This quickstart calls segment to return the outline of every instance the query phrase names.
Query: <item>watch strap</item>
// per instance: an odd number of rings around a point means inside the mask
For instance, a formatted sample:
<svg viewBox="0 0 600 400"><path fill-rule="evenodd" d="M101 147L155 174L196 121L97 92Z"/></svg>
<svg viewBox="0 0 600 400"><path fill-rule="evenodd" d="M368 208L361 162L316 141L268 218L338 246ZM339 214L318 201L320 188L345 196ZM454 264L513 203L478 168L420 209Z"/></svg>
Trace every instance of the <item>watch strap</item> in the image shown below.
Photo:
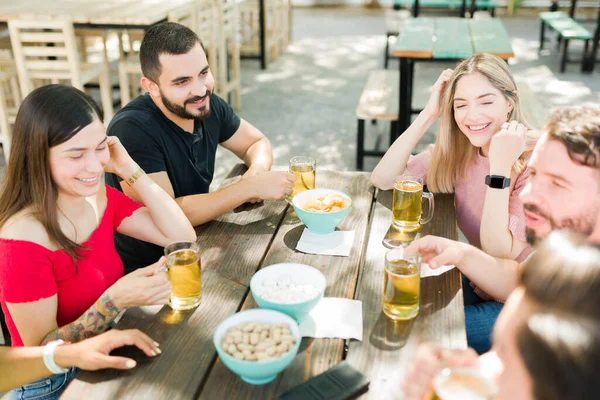
<svg viewBox="0 0 600 400"><path fill-rule="evenodd" d="M511 179L501 175L486 175L485 180L485 184L492 188L500 189L504 189L505 188L510 187ZM501 181L501 184L497 184L498 181Z"/></svg>

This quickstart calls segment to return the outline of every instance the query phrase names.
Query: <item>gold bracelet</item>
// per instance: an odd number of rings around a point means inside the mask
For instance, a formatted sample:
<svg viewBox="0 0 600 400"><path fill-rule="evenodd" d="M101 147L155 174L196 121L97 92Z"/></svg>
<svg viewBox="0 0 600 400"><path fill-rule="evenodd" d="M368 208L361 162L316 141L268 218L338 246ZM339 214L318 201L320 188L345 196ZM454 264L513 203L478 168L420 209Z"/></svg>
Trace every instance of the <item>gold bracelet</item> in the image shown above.
<svg viewBox="0 0 600 400"><path fill-rule="evenodd" d="M145 174L145 172L140 166L137 171L132 174L126 181L130 187L131 186L141 177L141 176Z"/></svg>

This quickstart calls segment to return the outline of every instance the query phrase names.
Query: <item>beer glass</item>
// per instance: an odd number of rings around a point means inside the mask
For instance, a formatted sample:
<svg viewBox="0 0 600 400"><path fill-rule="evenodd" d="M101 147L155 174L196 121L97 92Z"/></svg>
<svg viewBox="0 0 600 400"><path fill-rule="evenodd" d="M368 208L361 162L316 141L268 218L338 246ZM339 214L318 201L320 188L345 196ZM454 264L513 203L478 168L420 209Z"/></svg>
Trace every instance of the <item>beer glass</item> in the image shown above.
<svg viewBox="0 0 600 400"><path fill-rule="evenodd" d="M291 159L289 163L289 172L293 173L296 177L296 180L294 185L293 192L289 198L293 198L298 193L307 190L315 189L316 171L316 161L314 158L306 156L296 156Z"/></svg>
<svg viewBox="0 0 600 400"><path fill-rule="evenodd" d="M434 389L434 394L432 400L492 400L497 398L497 389L494 384L482 375L481 372L474 368L464 367L459 368L446 368L439 372L434 379L433 385Z"/></svg>
<svg viewBox="0 0 600 400"><path fill-rule="evenodd" d="M173 310L187 310L195 307L199 305L201 301L202 286L201 277L201 264L198 244L194 242L176 242L168 245L163 251L167 257L167 271L168 277L172 285L172 293L169 300L169 304Z"/></svg>
<svg viewBox="0 0 600 400"><path fill-rule="evenodd" d="M419 230L421 225L427 223L432 219L434 210L434 203L433 194L427 192L423 192L423 180L410 175L402 175L396 179L393 195L392 213L393 217L392 222L397 229L409 231ZM422 218L422 198L426 198L429 203L428 213L426 218Z"/></svg>
<svg viewBox="0 0 600 400"><path fill-rule="evenodd" d="M393 320L407 320L416 317L419 311L420 291L420 270L421 258L418 253L410 257L405 256L403 247L398 247L390 250L386 253L385 258L383 298L383 311L387 316Z"/></svg>

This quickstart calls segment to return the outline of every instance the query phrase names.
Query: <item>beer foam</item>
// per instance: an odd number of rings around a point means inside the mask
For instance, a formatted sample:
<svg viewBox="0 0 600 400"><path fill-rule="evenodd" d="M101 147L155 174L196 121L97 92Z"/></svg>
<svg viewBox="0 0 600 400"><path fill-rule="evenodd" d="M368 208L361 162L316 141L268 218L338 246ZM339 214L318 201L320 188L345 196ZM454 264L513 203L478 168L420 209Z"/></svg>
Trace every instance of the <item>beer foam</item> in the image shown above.
<svg viewBox="0 0 600 400"><path fill-rule="evenodd" d="M477 371L466 369L458 369L449 374L442 372L442 375L437 377L434 385L437 396L443 400L487 400L493 398L493 390L487 380L480 375Z"/></svg>
<svg viewBox="0 0 600 400"><path fill-rule="evenodd" d="M284 277L277 280L266 279L254 288L254 293L265 300L282 304L290 304L304 302L312 299L316 297L320 294L320 290L316 286L308 284L293 283L289 277Z"/></svg>

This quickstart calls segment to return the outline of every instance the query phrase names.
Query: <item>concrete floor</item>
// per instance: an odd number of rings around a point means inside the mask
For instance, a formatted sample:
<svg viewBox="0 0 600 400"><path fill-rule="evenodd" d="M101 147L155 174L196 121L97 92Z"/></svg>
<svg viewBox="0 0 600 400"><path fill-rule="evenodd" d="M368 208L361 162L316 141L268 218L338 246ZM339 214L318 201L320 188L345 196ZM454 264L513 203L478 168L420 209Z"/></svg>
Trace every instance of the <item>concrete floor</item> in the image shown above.
<svg viewBox="0 0 600 400"><path fill-rule="evenodd" d="M257 61L246 60L242 61L242 81L243 91L241 116L259 128L272 142L276 165L286 166L290 158L296 155L311 155L317 159L318 168L345 170L355 170L356 123L354 110L369 72L382 67L385 38L384 10L370 10L362 8L301 8L293 10L293 41L286 53L279 58L265 71L261 71ZM547 46L552 50L541 55L537 53L539 23L534 13L526 17L502 17L512 41L515 57L510 63L516 79L527 81L547 110L558 106L588 102L600 102L600 64L594 74L580 74L579 65L571 64L565 74L558 73L559 59L554 46ZM454 65L421 63L416 70L414 101L416 106L425 105L431 87L441 70ZM216 188L226 174L238 160L230 152L219 150L212 189ZM367 124L367 146L379 143L381 149L387 148L388 124L381 123L376 126ZM364 170L372 170L378 161L374 158L366 158ZM572 58L581 53L582 45L574 42L571 47ZM434 132L430 132L420 144L420 149L434 140ZM4 158L0 156L0 180L4 175ZM393 60L389 68L397 68L397 63Z"/></svg>

